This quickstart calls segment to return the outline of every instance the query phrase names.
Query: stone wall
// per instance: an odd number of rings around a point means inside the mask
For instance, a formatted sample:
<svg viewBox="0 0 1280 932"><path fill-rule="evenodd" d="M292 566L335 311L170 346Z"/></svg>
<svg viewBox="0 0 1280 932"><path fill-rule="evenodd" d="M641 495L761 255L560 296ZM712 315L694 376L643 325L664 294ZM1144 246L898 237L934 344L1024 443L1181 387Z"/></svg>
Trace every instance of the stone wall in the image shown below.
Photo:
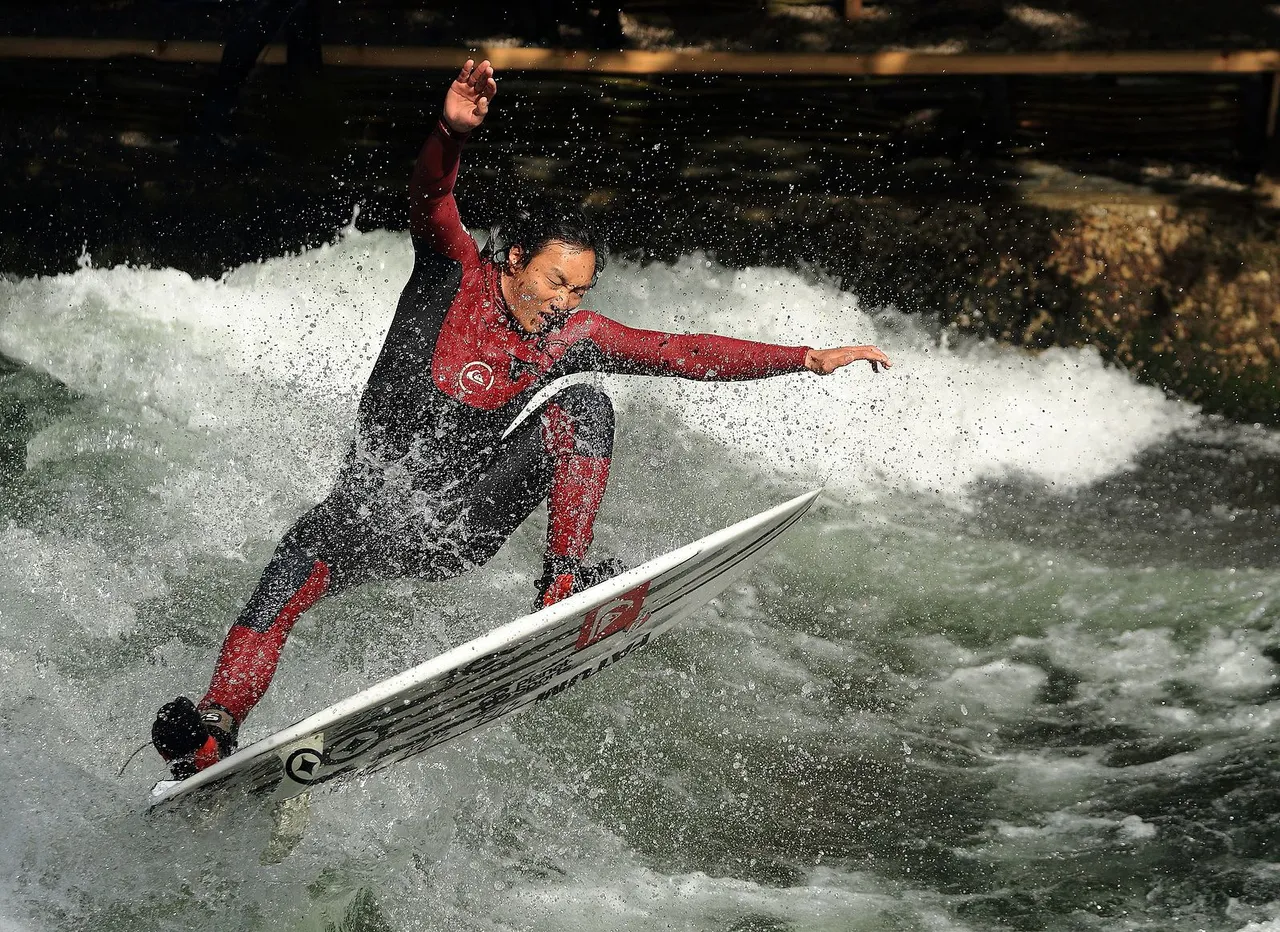
<svg viewBox="0 0 1280 932"><path fill-rule="evenodd" d="M1280 424L1280 246L1274 214L1247 206L1099 203L1081 197L1077 206L1053 208L1018 203L913 205L901 203L864 204L810 216L808 221L834 234L840 246L823 248L820 264L840 274L845 285L871 301L938 316L949 328L1031 348L1094 345L1107 358L1147 381L1232 419Z"/></svg>

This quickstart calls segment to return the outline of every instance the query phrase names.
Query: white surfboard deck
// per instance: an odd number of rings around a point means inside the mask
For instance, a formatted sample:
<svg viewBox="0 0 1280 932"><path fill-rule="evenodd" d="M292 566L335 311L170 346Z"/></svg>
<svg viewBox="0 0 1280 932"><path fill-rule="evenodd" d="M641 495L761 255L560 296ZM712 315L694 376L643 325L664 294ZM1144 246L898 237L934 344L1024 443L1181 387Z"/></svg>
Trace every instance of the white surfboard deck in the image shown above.
<svg viewBox="0 0 1280 932"><path fill-rule="evenodd" d="M372 686L234 754L184 781L162 781L152 791L149 807L195 804L238 792L287 799L333 779L367 774L414 756L560 692L618 662L726 590L807 511L821 490L806 494L652 560L552 606L516 620Z"/></svg>

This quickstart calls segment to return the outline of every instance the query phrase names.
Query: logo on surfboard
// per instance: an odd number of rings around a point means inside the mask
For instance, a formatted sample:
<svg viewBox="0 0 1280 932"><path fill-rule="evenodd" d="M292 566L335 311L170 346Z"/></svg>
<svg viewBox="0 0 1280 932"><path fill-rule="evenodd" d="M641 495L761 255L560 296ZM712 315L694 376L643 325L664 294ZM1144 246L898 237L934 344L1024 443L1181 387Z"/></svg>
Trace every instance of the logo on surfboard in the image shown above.
<svg viewBox="0 0 1280 932"><path fill-rule="evenodd" d="M353 759L366 752L385 738L384 729L374 728L369 728L348 736L333 744L327 746L323 758L324 763L331 765L341 764Z"/></svg>
<svg viewBox="0 0 1280 932"><path fill-rule="evenodd" d="M595 609L586 616L574 649L581 650L617 632L629 630L648 619L641 617L641 610L651 582L647 581L617 597L612 601Z"/></svg>
<svg viewBox="0 0 1280 932"><path fill-rule="evenodd" d="M323 761L321 753L314 748L300 748L289 755L285 763L285 772L294 781L305 784L313 782L319 776L317 772Z"/></svg>

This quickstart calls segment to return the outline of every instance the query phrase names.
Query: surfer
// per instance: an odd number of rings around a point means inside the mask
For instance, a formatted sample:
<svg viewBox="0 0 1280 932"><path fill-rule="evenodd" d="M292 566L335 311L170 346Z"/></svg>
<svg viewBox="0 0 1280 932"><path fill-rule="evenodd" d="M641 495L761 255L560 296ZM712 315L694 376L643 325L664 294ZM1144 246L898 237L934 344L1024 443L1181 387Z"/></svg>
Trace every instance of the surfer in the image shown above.
<svg viewBox="0 0 1280 932"><path fill-rule="evenodd" d="M513 214L481 252L462 225L453 193L463 141L484 122L498 88L492 64L468 61L447 92L443 112L422 149L410 183L411 231L416 261L359 404L353 440L330 495L298 520L280 542L251 598L225 637L207 693L197 704L182 696L161 708L152 728L153 744L181 780L234 751L238 727L268 689L287 636L299 616L319 600L366 581L410 576L438 581L485 563L544 499L548 505L548 533L534 607L546 607L621 570L616 561L585 562L613 456L614 413L607 395L580 383L559 389L523 419L519 415L537 392L561 376L586 371L672 376L705 380L748 380L808 370L825 375L860 359L887 368L891 361L874 345L824 349L777 345L712 335L680 335L629 327L578 306L602 269L605 243L580 208L543 197Z"/></svg>

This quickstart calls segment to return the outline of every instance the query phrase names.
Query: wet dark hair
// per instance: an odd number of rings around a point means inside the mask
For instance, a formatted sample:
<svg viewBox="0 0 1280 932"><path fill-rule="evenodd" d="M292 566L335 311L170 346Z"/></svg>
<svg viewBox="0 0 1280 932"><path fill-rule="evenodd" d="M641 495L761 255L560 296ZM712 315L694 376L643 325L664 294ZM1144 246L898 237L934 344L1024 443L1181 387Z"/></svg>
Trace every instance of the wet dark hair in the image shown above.
<svg viewBox="0 0 1280 932"><path fill-rule="evenodd" d="M503 268L507 267L511 248L519 246L526 263L552 242L563 242L570 246L583 250L593 250L595 257L593 283L605 266L607 257L607 243L599 226L591 221L576 202L547 195L541 195L516 208L507 220L492 228L483 252L484 256Z"/></svg>

